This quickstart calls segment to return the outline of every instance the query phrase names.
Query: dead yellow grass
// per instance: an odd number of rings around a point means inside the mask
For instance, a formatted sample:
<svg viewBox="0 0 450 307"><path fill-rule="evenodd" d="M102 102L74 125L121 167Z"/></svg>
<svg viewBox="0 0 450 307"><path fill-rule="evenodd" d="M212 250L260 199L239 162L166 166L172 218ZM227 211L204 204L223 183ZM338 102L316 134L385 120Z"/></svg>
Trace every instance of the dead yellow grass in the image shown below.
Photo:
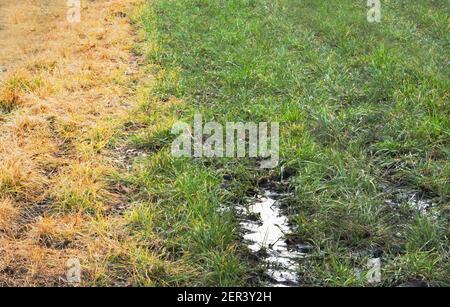
<svg viewBox="0 0 450 307"><path fill-rule="evenodd" d="M6 72L0 72L0 285L18 286L65 285L66 261L71 258L80 258L84 269L84 284L115 284L115 275L109 266L109 259L116 257L128 258L130 279L137 268L134 258L150 257L162 267L165 263L154 254L142 251L133 240L122 217L109 214L117 203L127 200L113 191L108 177L116 171L115 163L105 153L105 147L116 134L133 103L135 92L134 81L140 76L131 52L135 37L126 14L141 0L114 0L82 1L81 24L69 24L66 19L66 1L60 0L49 1L39 0L21 1L7 0L2 3L0 15L6 26L0 33L0 68L5 66Z"/></svg>
<svg viewBox="0 0 450 307"><path fill-rule="evenodd" d="M12 234L15 229L17 225L16 224L19 212L17 207L15 206L13 201L9 198L0 199L0 236L4 235L8 236Z"/></svg>

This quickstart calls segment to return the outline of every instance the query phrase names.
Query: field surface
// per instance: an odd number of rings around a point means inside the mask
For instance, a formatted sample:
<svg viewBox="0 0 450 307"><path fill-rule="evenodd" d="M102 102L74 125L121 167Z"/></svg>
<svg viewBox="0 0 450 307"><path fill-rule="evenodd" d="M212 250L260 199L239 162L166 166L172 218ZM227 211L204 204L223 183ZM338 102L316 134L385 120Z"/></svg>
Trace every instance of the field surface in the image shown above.
<svg viewBox="0 0 450 307"><path fill-rule="evenodd" d="M146 52L157 73L157 81L151 93L163 101L182 100L172 110L177 116L190 120L195 113L201 113L206 121L229 122L281 122L280 166L272 171L260 172L255 161L241 159L168 162L169 130L163 126L149 134L138 136L138 145L158 151L147 168L148 174L173 172L173 177L157 191L159 206L176 211L168 216L165 234L182 255L190 254L208 271L202 284L227 285L241 284L245 280L236 273L248 274L248 267L242 267L240 259L245 253L238 244L238 226L230 227L232 221L218 213L217 206L224 203L232 204L242 201L264 179L288 178L288 188L293 193L287 205L291 221L296 228L295 239L311 244L314 248L312 255L299 263L299 273L307 285L365 285L367 281L355 272L364 268L368 258L382 257L382 285L397 285L414 280L421 280L434 284L449 283L448 257L450 170L449 158L450 120L448 65L448 1L382 1L382 18L380 23L368 23L366 1L285 1L243 0L219 1L179 1L161 0L152 2L142 13L141 21L147 34ZM159 122L160 113L149 111L149 120ZM417 204L428 203L426 212L420 212ZM156 189L151 180L148 189Z"/></svg>
<svg viewBox="0 0 450 307"><path fill-rule="evenodd" d="M246 246L236 207L248 206L267 186L285 195L283 210L293 231L288 240L308 246L308 255L295 265L301 286L395 286L406 284L441 286L450 284L449 264L450 204L449 4L448 0L382 1L381 22L368 23L366 1L276 0L152 0L82 1L80 24L67 24L65 1L5 1L0 6L0 285L71 285L66 279L69 259L80 260L83 286L251 286L268 284L265 266ZM175 158L171 153L173 123L180 121L191 123L196 113L202 115L205 122L276 122L280 124L280 164L272 169L261 169L256 158ZM366 277L368 260L381 259L381 281L372 285Z"/></svg>

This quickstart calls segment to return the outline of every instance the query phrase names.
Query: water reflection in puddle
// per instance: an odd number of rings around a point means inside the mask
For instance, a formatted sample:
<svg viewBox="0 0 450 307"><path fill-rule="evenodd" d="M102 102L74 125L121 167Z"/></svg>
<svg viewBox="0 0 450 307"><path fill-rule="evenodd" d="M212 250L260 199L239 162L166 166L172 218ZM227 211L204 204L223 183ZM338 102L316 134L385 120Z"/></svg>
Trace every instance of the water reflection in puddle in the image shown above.
<svg viewBox="0 0 450 307"><path fill-rule="evenodd" d="M239 207L238 209L247 217L239 223L244 231L244 239L251 251L260 254L263 262L267 265L267 273L273 281L269 286L294 286L299 284L299 279L297 271L297 260L307 255L300 252L289 246L286 242L286 235L293 233L287 218L283 213L280 207L280 203L276 200L280 195L269 191L265 191L264 195L260 197L252 204L248 207Z"/></svg>
<svg viewBox="0 0 450 307"><path fill-rule="evenodd" d="M433 212L436 206L432 199L423 198L416 192L405 189L399 188L390 188L386 187L383 189L393 197L385 201L386 204L392 207L397 207L401 205L405 205L409 208L422 214L429 214L433 217L436 217L437 212Z"/></svg>

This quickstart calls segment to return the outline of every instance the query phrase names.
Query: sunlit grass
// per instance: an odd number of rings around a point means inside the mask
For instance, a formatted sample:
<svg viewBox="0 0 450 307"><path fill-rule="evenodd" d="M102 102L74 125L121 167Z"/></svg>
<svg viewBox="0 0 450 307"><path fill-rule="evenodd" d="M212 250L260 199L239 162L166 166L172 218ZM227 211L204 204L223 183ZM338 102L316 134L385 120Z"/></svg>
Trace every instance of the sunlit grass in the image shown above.
<svg viewBox="0 0 450 307"><path fill-rule="evenodd" d="M166 151L171 141L169 129L139 135L134 139L136 146L159 152L143 162L140 180L148 191L148 196L157 200L164 217L154 220L181 258L187 254L197 261L196 253L206 252L205 262L197 262L213 276L219 276L224 268L213 254L220 246L220 237L233 238L238 233L237 226L227 227L232 221L214 211L218 202L241 201L246 192L253 189L259 178L281 173L281 168L291 170L290 187L295 191L289 208L300 239L313 245L319 257L301 262L299 272L305 276L305 283L315 285L366 285L368 281L359 274L368 259L382 252L383 285L394 285L417 279L436 284L447 283L445 256L448 252L448 217L444 210L449 198L448 166L450 131L448 96L448 21L445 1L407 1L383 2L382 22L374 25L366 21L366 1L287 1L243 0L205 2L198 0L184 1L160 0L146 6L140 19L149 48L142 48L156 69L156 82L150 93L164 101L177 97L186 103L172 107L173 113L187 121L198 111L207 119L224 123L228 121L276 121L281 123L281 166L269 173L257 171L256 161L247 160L172 160ZM395 208L385 203L393 197L386 189L401 186L434 200L437 217L415 217L416 213L404 203ZM145 110L149 122L155 121L161 113L151 107ZM223 174L235 179L226 186L221 185ZM235 266L226 266L230 274ZM216 279L214 284L222 284L222 279ZM219 240L209 245L210 239Z"/></svg>

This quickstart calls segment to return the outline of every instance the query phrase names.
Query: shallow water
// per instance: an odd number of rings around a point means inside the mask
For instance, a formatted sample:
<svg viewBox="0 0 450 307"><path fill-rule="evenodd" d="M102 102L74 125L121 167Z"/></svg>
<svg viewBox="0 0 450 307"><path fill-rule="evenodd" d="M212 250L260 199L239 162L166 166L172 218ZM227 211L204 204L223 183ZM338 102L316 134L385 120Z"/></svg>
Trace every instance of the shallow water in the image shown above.
<svg viewBox="0 0 450 307"><path fill-rule="evenodd" d="M422 214L428 214L433 212L433 210L436 206L432 199L428 199L426 198L420 197L418 193L406 189L398 188L394 189L384 188L389 194L393 195L393 198L385 201L389 206L395 207L399 206L403 204L416 211Z"/></svg>
<svg viewBox="0 0 450 307"><path fill-rule="evenodd" d="M284 214L277 199L279 195L269 191L265 191L264 195L256 199L256 201L248 207L238 207L245 217L240 224L244 232L244 240L253 253L261 255L261 259L267 266L266 273L273 281L269 286L294 286L299 284L299 277L297 271L297 260L306 256L306 254L300 252L293 246L289 246L286 242L286 235L292 233L292 229L289 225L288 219Z"/></svg>

